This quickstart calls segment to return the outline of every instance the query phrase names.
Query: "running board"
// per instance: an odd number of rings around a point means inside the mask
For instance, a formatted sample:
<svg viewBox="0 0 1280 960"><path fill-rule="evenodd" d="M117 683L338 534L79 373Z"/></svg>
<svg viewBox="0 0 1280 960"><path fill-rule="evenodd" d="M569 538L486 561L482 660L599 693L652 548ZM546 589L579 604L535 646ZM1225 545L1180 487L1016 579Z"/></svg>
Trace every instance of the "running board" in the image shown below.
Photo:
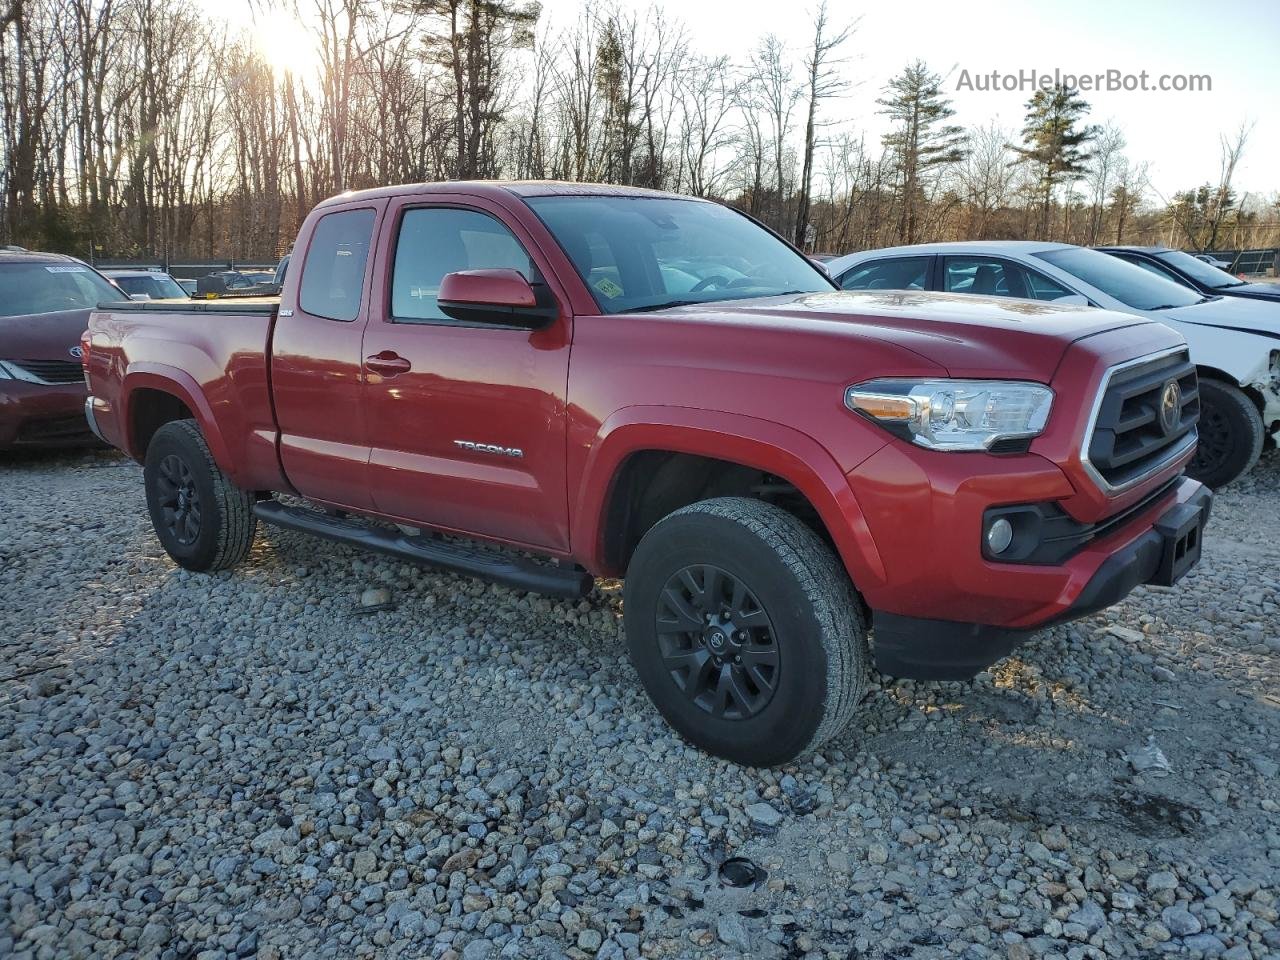
<svg viewBox="0 0 1280 960"><path fill-rule="evenodd" d="M570 599L580 599L592 590L593 577L582 570L541 564L508 557L503 554L421 536L408 536L396 530L367 526L357 521L267 500L254 504L254 514L263 521L287 529L310 534L417 563L483 578L524 590Z"/></svg>

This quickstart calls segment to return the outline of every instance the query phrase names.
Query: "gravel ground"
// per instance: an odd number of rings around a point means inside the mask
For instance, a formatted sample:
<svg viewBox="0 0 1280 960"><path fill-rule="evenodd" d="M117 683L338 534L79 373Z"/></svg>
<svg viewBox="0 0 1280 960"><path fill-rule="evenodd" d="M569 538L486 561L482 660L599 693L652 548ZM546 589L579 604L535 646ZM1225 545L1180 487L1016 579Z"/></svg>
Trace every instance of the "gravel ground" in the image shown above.
<svg viewBox="0 0 1280 960"><path fill-rule="evenodd" d="M0 956L35 957L735 957L1280 957L1280 856L1280 456L1269 454L1253 475L1219 497L1202 565L1175 590L1141 589L1114 610L1045 634L971 685L878 682L851 728L822 754L780 771L747 771L699 754L672 735L643 696L622 651L618 584L603 584L586 602L566 604L402 565L268 528L249 562L229 575L192 575L175 568L150 535L138 466L106 453L0 459L0 908ZM725 886L720 865L730 855L756 864L755 886Z"/></svg>

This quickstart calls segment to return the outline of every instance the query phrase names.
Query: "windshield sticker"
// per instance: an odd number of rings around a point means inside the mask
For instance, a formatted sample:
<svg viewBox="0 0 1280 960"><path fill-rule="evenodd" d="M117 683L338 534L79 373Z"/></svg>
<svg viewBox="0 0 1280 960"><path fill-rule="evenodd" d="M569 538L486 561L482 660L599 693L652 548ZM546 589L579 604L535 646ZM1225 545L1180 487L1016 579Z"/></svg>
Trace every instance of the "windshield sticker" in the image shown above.
<svg viewBox="0 0 1280 960"><path fill-rule="evenodd" d="M59 265L55 266L46 266L45 268L48 272L56 274L61 273L80 273L87 272L87 268L79 265Z"/></svg>
<svg viewBox="0 0 1280 960"><path fill-rule="evenodd" d="M622 287L607 277L603 277L596 280L592 284L595 289L610 299L615 299L624 292Z"/></svg>

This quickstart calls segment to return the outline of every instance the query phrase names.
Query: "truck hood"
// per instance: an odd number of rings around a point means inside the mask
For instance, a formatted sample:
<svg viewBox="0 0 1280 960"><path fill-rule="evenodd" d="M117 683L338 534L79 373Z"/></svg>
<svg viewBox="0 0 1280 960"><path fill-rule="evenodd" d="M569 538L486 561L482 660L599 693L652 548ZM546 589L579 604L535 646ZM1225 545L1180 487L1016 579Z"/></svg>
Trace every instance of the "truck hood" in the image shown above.
<svg viewBox="0 0 1280 960"><path fill-rule="evenodd" d="M0 360L34 360L78 362L78 356L70 351L79 348L81 335L87 327L90 310L85 309L62 312L0 317Z"/></svg>
<svg viewBox="0 0 1280 960"><path fill-rule="evenodd" d="M1177 322L1263 334L1273 338L1280 337L1280 303L1240 297L1223 296L1205 302L1159 311L1149 311L1146 315L1158 320L1172 320Z"/></svg>
<svg viewBox="0 0 1280 960"><path fill-rule="evenodd" d="M729 321L763 323L804 332L831 332L896 344L941 367L955 377L997 377L1049 382L1067 348L1076 341L1102 332L1153 322L1132 315L1067 304L920 291L837 291L724 302L680 308L689 317L709 315Z"/></svg>

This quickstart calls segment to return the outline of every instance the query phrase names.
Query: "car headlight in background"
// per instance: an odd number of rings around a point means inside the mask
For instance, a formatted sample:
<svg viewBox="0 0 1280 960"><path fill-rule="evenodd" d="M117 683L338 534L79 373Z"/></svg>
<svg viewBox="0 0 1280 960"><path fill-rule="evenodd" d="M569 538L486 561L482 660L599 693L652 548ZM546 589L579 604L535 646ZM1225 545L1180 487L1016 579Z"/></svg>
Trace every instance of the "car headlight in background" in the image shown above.
<svg viewBox="0 0 1280 960"><path fill-rule="evenodd" d="M1047 421L1053 398L1053 391L1044 385L1015 381L949 380L944 379L914 380L886 379L856 384L845 391L845 403L849 409L873 420L896 435L926 448L943 451L984 451L1003 440L1028 439L1041 434Z"/></svg>

